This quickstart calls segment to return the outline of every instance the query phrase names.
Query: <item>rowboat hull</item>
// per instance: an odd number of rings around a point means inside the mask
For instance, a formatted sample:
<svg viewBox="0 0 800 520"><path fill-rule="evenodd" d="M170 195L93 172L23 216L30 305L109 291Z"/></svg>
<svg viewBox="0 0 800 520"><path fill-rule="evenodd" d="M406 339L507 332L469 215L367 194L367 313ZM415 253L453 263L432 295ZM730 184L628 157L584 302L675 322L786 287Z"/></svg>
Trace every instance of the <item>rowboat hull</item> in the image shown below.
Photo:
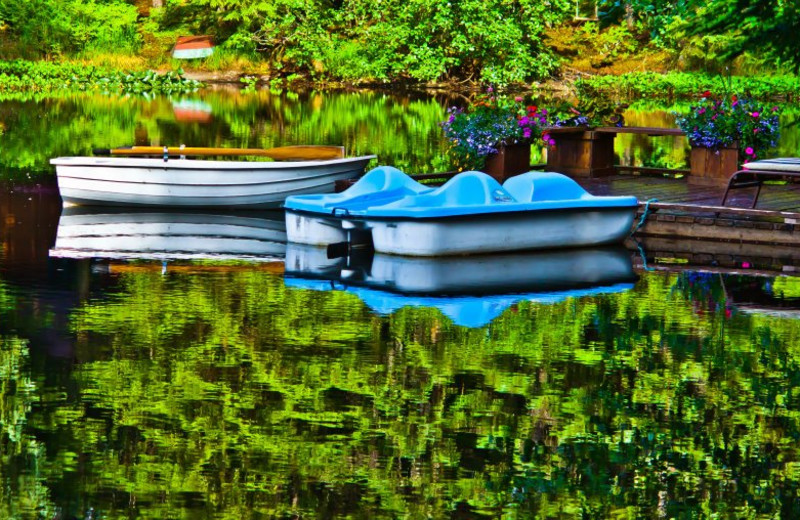
<svg viewBox="0 0 800 520"><path fill-rule="evenodd" d="M278 207L290 195L333 191L336 181L356 178L362 175L367 165L375 156L356 157L321 161L258 162L195 160L110 157L64 157L52 159L51 164L55 165L60 192L64 205L145 206L192 208L245 209Z"/></svg>

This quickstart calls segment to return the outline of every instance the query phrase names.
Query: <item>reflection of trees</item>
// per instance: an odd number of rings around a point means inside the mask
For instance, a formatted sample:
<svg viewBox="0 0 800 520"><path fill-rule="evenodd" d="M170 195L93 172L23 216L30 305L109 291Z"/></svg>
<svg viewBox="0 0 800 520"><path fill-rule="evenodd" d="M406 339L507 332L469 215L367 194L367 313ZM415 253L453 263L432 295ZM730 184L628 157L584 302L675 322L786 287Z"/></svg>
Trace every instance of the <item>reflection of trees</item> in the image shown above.
<svg viewBox="0 0 800 520"><path fill-rule="evenodd" d="M28 419L49 441L45 475L57 498L92 495L94 506L113 517L135 512L144 517L185 516L178 511L204 511L220 519L299 514L360 517L439 516L451 509L525 517L536 511L540 516L675 517L755 509L766 515L795 512L796 472L799 399L793 383L798 377L800 323L762 316L726 315L721 309L692 302L724 299L716 280L647 274L631 292L551 303L520 302L482 330L457 327L435 309L406 307L386 318L374 316L354 294L287 289L280 277L258 270L201 275L130 273L119 276L119 291L83 305L72 317L80 363L73 372L69 397L41 405ZM82 478L61 480L75 470Z"/></svg>
<svg viewBox="0 0 800 520"><path fill-rule="evenodd" d="M50 172L49 159L61 155L90 155L93 147L113 147L132 144L157 144L242 147L269 147L290 144L344 144L350 154L377 153L380 162L417 172L444 171L448 169L438 124L444 117L445 108L431 98L415 99L411 97L370 92L321 92L272 94L266 90L248 94L237 91L209 90L192 96L174 97L174 101L187 98L201 99L211 106L213 117L208 123L180 122L175 117L171 98L164 97L153 98L71 94L42 101L8 101L0 103L0 120L4 125L2 166L6 177L20 176L24 179L32 172Z"/></svg>
<svg viewBox="0 0 800 520"><path fill-rule="evenodd" d="M29 354L26 342L12 335L0 335L0 462L0 518L52 518L56 511L45 480L38 472L47 466L45 445L31 435L28 425L32 410L40 397L40 386L31 377L29 370ZM9 298L5 295L3 286L0 281L0 311L7 308Z"/></svg>
<svg viewBox="0 0 800 520"><path fill-rule="evenodd" d="M0 120L5 130L0 139L3 152L0 162L4 176L26 179L32 171L44 175L50 174L49 158L61 155L87 155L95 147L112 147L131 144L159 144L231 147L269 147L290 144L344 144L350 154L377 153L379 163L393 165L412 174L451 170L439 124L444 118L446 106L464 103L464 99L417 92L395 93L380 91L315 91L273 93L264 89L249 93L228 89L208 90L171 98L159 96L153 98L71 94L38 100L0 102ZM652 138L641 135L620 134L616 139L615 150L622 164L677 168L686 166L688 145L685 138L666 137ZM638 103L624 114L628 125L674 127L673 110L686 111L689 105L671 106ZM210 106L213 117L205 123L178 121L172 104L181 100L199 100ZM799 135L793 110L789 108L783 118L783 133L777 155L797 155ZM539 147L534 147L533 162L541 162ZM548 106L548 99L537 100L539 106Z"/></svg>

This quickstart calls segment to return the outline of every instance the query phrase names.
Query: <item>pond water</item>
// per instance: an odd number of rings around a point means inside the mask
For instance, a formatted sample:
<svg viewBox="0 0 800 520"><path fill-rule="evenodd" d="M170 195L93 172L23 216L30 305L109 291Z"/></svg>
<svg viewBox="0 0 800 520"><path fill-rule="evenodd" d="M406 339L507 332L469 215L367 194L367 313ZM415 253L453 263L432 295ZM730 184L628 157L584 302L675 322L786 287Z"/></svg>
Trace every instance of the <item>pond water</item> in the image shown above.
<svg viewBox="0 0 800 520"><path fill-rule="evenodd" d="M451 100L434 96L344 92L284 95L209 90L189 100L82 97L0 104L0 179L0 518L708 518L799 518L800 508L800 279L784 274L634 270L635 253L612 249L482 259L482 263L405 262L390 258L322 260L309 251L281 243L281 213L189 216L179 213L123 214L130 225L192 221L200 238L209 226L242 226L259 232L191 251L187 241L163 246L160 254L142 254L148 233L80 255L69 248L70 226L81 218L103 220L102 211L63 211L47 158L124 144L159 142L237 146L268 146L309 142L346 145L352 153L378 153L379 161L419 173L449 169L437 125ZM491 279L502 294L430 295L437 284L471 270ZM685 145L671 139L651 148L633 141L619 155L641 161L685 160ZM402 294L403 286L436 272L426 294ZM668 121L668 109L630 114L651 126Z"/></svg>

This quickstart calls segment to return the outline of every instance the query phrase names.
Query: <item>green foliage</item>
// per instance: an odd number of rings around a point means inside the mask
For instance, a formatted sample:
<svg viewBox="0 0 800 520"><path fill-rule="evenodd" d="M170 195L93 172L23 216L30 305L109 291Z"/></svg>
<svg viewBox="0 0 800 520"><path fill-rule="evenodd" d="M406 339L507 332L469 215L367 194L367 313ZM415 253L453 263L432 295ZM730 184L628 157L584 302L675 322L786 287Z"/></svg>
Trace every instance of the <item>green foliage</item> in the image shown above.
<svg viewBox="0 0 800 520"><path fill-rule="evenodd" d="M107 69L75 63L60 63L44 61L36 61L14 60L15 61L0 61L0 94L11 92L35 92L96 90L106 92L141 93L145 92L158 93L176 93L193 91L202 86L201 82L182 77L184 71L160 73L153 71L140 71L126 72Z"/></svg>
<svg viewBox="0 0 800 520"><path fill-rule="evenodd" d="M598 0L599 15L604 26L615 24L625 24L632 27L636 32L649 34L650 38L656 45L664 47L672 47L675 42L671 29L675 23L690 16L698 2L694 0Z"/></svg>
<svg viewBox="0 0 800 520"><path fill-rule="evenodd" d="M136 27L138 16L135 6L122 0L26 0L22 2L15 0L0 0L0 21L7 26L6 30L19 39L21 44L31 50L31 55L49 55L72 54L101 50L122 53L132 53L139 47L140 40Z"/></svg>
<svg viewBox="0 0 800 520"><path fill-rule="evenodd" d="M637 72L614 76L609 75L581 78L575 83L580 97L593 98L604 96L628 100L643 98L667 100L686 98L697 98L703 91L720 92L738 92L750 99L762 100L781 99L795 100L800 96L800 79L796 76L732 76L710 75L694 73L672 73L662 74L651 72Z"/></svg>
<svg viewBox="0 0 800 520"><path fill-rule="evenodd" d="M717 53L719 60L728 61L747 52L752 52L770 59L773 64L787 64L796 71L800 69L800 59L796 51L800 44L800 3L790 0L709 0L704 2L700 2L690 17L682 21L680 28L683 33L695 37L708 34L727 36L725 44Z"/></svg>
<svg viewBox="0 0 800 520"><path fill-rule="evenodd" d="M733 59L748 53L767 63L773 68L790 67L797 70L800 65L796 50L800 44L800 4L790 0L623 0L600 0L600 17L604 24L626 24L641 33L647 33L654 44L660 47L673 50L692 65L706 70L710 67L720 69L731 64Z"/></svg>
<svg viewBox="0 0 800 520"><path fill-rule="evenodd" d="M468 77L495 84L505 84L543 76L555 69L555 60L542 44L541 37L544 26L563 20L569 8L569 1L558 0L547 5L528 0L512 4L502 0L449 2L445 0L386 0L378 3L366 0L328 1L280 0L265 2L250 0L194 0L187 3L174 0L167 3L163 17L165 29L187 17L194 21L196 30L217 33L221 41L236 34L236 46L242 46L247 35L278 73L302 72L319 79L380 82L387 81L429 82Z"/></svg>

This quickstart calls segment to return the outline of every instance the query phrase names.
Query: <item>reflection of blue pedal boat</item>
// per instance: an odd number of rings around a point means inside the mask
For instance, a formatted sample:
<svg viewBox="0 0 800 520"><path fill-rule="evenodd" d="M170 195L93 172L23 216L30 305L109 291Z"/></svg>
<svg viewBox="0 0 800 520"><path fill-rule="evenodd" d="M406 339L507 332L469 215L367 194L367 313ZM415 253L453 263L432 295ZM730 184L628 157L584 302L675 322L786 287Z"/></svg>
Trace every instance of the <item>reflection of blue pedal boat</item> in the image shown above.
<svg viewBox="0 0 800 520"><path fill-rule="evenodd" d="M286 286L316 290L344 290L356 294L376 312L387 314L406 306L437 307L459 325L474 327L485 325L511 305L520 301L554 303L570 297L578 297L629 290L636 279L629 252L621 247L615 247L441 258L412 258L380 254L328 259L324 249L289 243L285 264Z"/></svg>
<svg viewBox="0 0 800 520"><path fill-rule="evenodd" d="M349 189L339 194L289 196L285 203L288 241L298 243L325 246L341 242L372 244L376 252L415 256L439 256L598 245L622 242L630 231L638 202L635 197L600 197L589 194L569 177L552 172L531 172L510 178L502 185L482 172L465 172L457 175L440 188L431 188L420 184L395 168L380 167L372 170Z"/></svg>

